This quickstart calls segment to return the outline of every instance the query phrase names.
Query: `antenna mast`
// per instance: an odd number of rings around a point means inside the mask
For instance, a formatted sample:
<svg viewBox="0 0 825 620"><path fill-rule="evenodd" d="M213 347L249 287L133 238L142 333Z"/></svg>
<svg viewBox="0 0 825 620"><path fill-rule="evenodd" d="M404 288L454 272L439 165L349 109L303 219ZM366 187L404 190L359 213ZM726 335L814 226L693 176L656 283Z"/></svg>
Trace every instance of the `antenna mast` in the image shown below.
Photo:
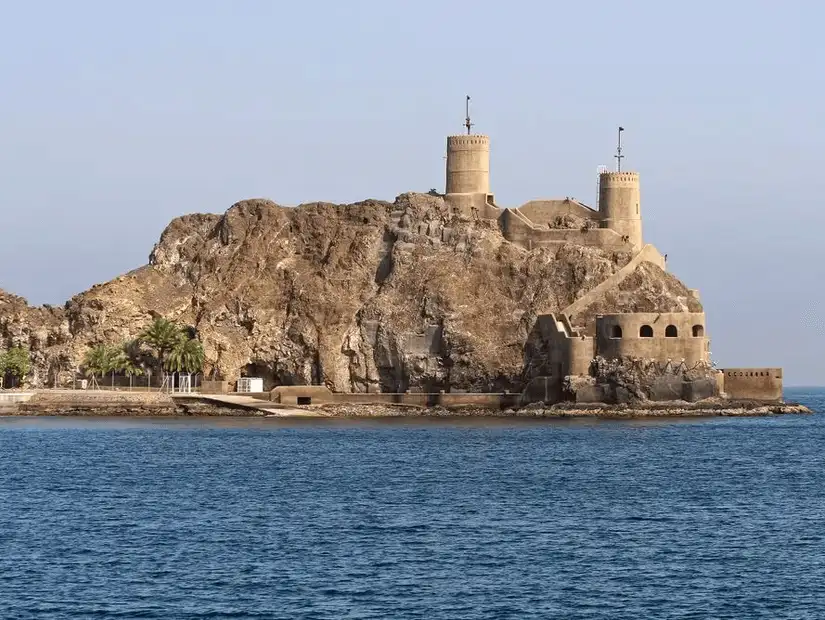
<svg viewBox="0 0 825 620"><path fill-rule="evenodd" d="M622 133L624 130L624 128L620 126L618 129L618 138L617 155L613 156L617 159L617 172L621 172L622 159L625 157L622 154Z"/></svg>
<svg viewBox="0 0 825 620"><path fill-rule="evenodd" d="M466 97L466 113L465 126L467 130L467 135L470 135L473 124L471 122L469 110L470 97L468 94Z"/></svg>

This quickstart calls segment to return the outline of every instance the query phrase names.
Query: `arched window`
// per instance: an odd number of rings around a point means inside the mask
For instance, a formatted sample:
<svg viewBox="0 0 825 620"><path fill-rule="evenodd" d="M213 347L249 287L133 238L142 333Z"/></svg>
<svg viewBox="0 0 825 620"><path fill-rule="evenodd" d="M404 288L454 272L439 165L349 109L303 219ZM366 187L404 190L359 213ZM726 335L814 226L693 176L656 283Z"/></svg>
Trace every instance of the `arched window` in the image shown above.
<svg viewBox="0 0 825 620"><path fill-rule="evenodd" d="M665 330L665 337L667 337L674 338L678 336L678 331L675 325L668 325Z"/></svg>
<svg viewBox="0 0 825 620"><path fill-rule="evenodd" d="M704 335L704 329L702 325L694 325L692 329L693 337L703 337Z"/></svg>
<svg viewBox="0 0 825 620"><path fill-rule="evenodd" d="M649 325L643 325L640 327L639 336L642 338L653 338L653 328Z"/></svg>
<svg viewBox="0 0 825 620"><path fill-rule="evenodd" d="M614 325L611 329L611 338L616 339L621 339L622 337L622 330L620 326L616 325Z"/></svg>

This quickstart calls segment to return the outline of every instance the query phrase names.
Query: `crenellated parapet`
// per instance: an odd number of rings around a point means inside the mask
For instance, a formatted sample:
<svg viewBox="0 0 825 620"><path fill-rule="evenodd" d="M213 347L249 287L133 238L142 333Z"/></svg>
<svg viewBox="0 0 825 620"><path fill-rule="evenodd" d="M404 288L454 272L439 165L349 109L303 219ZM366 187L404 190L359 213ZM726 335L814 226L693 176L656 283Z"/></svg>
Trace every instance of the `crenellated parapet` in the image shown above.
<svg viewBox="0 0 825 620"><path fill-rule="evenodd" d="M489 152L489 137L485 135L455 135L453 136L448 136L447 139L448 149L457 150L463 149L466 150L476 150L484 147Z"/></svg>
<svg viewBox="0 0 825 620"><path fill-rule="evenodd" d="M614 186L619 186L623 185L630 186L638 186L639 182L639 174L636 172L623 172L606 172L600 173L600 182Z"/></svg>

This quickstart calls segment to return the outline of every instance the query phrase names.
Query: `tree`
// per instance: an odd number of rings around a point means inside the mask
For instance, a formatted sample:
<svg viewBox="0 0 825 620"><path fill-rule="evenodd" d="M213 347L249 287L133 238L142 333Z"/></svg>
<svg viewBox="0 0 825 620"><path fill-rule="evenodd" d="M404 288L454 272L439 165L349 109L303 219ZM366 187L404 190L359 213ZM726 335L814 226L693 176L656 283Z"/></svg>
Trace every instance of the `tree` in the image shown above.
<svg viewBox="0 0 825 620"><path fill-rule="evenodd" d="M114 372L122 360L121 356L122 348L105 344L98 344L88 350L84 356L83 365L85 375L91 378L93 386L97 383L97 376L103 377L110 372Z"/></svg>
<svg viewBox="0 0 825 620"><path fill-rule="evenodd" d="M129 379L129 387L131 391L132 385L133 377L141 375L145 372L141 362L142 353L139 340L133 340L122 343L120 354L117 359L118 370L124 373Z"/></svg>
<svg viewBox="0 0 825 620"><path fill-rule="evenodd" d="M171 350L165 364L165 369L171 372L179 372L192 373L199 372L202 368L204 361L204 352L202 344L197 338L190 338L182 331L182 336Z"/></svg>
<svg viewBox="0 0 825 620"><path fill-rule="evenodd" d="M145 374L147 369L151 366L154 361L150 353L145 350L140 339L134 339L124 342L122 346L123 356L120 365L119 370L129 377L129 386L131 391L134 376L139 376Z"/></svg>
<svg viewBox="0 0 825 620"><path fill-rule="evenodd" d="M137 367L145 371L145 370L157 362L152 352L148 350L140 338L135 338L124 342L122 346L124 352L127 358Z"/></svg>
<svg viewBox="0 0 825 620"><path fill-rule="evenodd" d="M164 318L156 318L151 325L140 334L139 338L155 351L157 362L160 367L164 367L168 355L181 339L182 330L176 324L169 320Z"/></svg>
<svg viewBox="0 0 825 620"><path fill-rule="evenodd" d="M31 365L29 351L22 347L19 346L8 349L4 354L0 355L0 376L10 376L14 379L19 386L30 371Z"/></svg>
<svg viewBox="0 0 825 620"><path fill-rule="evenodd" d="M102 377L111 373L111 384L114 388L114 379L115 373L121 372L130 378L130 388L134 376L143 374L143 369L132 357L133 350L132 346L133 342L128 342L121 345L99 344L88 350L84 357L83 365L86 376L91 378L94 386L97 376Z"/></svg>

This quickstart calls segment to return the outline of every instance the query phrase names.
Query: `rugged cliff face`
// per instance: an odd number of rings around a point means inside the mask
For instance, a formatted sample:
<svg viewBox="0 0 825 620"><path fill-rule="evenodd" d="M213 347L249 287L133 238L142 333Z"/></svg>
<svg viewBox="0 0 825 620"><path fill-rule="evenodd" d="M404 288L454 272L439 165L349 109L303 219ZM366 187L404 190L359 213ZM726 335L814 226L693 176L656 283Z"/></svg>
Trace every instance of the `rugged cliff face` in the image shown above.
<svg viewBox="0 0 825 620"><path fill-rule="evenodd" d="M89 345L133 338L157 315L193 326L204 344L207 360L206 374L234 378L242 371L266 378L269 384L323 383L338 391L392 391L410 389L518 389L522 381L525 342L538 314L559 311L627 264L630 256L574 245L528 251L504 241L495 222L472 220L452 212L440 197L404 193L392 203L372 200L349 205L314 203L287 209L265 199L238 202L222 215L194 214L172 220L153 249L148 265L76 296L62 308L30 307L20 298L0 292L0 349L22 343L33 350L34 384L52 383L57 370L75 369ZM623 283L603 295L587 312L702 311L700 306L681 282L650 263L644 263Z"/></svg>

